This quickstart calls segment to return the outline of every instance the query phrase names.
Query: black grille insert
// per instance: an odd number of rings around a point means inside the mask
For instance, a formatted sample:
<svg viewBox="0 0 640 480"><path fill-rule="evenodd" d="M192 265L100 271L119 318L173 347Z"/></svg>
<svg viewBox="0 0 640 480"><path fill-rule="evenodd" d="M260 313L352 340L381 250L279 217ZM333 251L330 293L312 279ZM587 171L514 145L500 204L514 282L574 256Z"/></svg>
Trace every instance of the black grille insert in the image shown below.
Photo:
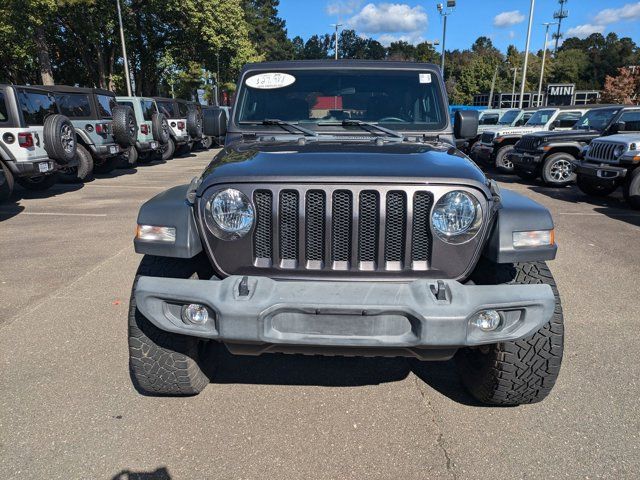
<svg viewBox="0 0 640 480"><path fill-rule="evenodd" d="M280 193L279 216L279 248L280 258L284 260L297 260L298 256L298 235L299 231L298 224L298 192L293 190L285 190Z"/></svg>
<svg viewBox="0 0 640 480"><path fill-rule="evenodd" d="M379 221L379 196L377 192L373 191L364 191L360 193L359 204L359 226L358 249L358 258L359 262L375 262L377 259L378 251L377 247L378 243Z"/></svg>
<svg viewBox="0 0 640 480"><path fill-rule="evenodd" d="M428 192L417 192L414 197L413 210L412 241L412 262L427 262L431 259L432 239L432 234L430 226L430 215L433 202L433 195Z"/></svg>
<svg viewBox="0 0 640 480"><path fill-rule="evenodd" d="M324 257L324 252L325 244L324 240L325 224L325 195L324 191L312 190L306 193L306 204L305 208L306 228L306 238L305 242L306 254L307 261L322 261Z"/></svg>
<svg viewBox="0 0 640 480"><path fill-rule="evenodd" d="M406 224L406 197L404 192L392 191L387 194L386 205L385 245L385 262L402 262L404 257L404 251Z"/></svg>
<svg viewBox="0 0 640 480"><path fill-rule="evenodd" d="M271 191L259 190L254 193L254 199L257 217L255 231L253 240L254 252L254 256L259 259L270 259L272 256L272 224L271 220L272 200L272 195Z"/></svg>
<svg viewBox="0 0 640 480"><path fill-rule="evenodd" d="M345 262L349 261L351 246L352 210L352 195L350 191L341 190L333 193L332 222L332 258L333 262Z"/></svg>

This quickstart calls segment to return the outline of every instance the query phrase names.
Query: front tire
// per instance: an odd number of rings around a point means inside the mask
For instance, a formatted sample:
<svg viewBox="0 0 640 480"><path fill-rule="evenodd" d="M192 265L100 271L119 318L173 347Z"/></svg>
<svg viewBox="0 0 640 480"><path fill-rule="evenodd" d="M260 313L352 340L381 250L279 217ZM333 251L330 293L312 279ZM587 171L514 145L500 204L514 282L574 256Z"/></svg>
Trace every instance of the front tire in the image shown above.
<svg viewBox="0 0 640 480"><path fill-rule="evenodd" d="M536 403L546 398L555 384L559 373L563 354L564 334L563 315L561 303L554 279L545 262L536 262L509 264L496 264L483 259L478 265L471 279L477 284L491 285L504 284L546 284L552 287L556 302L554 314L549 323L527 338L480 347L466 348L460 349L456 355L456 362L463 384L474 397L481 402L493 405L514 405Z"/></svg>
<svg viewBox="0 0 640 480"><path fill-rule="evenodd" d="M209 278L213 275L206 258L202 253L193 259L179 259L146 255L142 259L135 278L130 304L128 326L129 362L131 379L138 391L150 395L164 395L183 396L199 394L211 381L202 365L208 359L208 367L218 344L193 337L171 333L161 330L148 320L137 308L134 293L139 276L145 276L186 279L193 278Z"/></svg>
<svg viewBox="0 0 640 480"><path fill-rule="evenodd" d="M503 147L498 151L496 155L495 166L500 172L510 174L514 172L514 164L506 156L514 150L514 145L508 145Z"/></svg>
<svg viewBox="0 0 640 480"><path fill-rule="evenodd" d="M13 192L14 184L14 179L12 173L4 163L0 161L0 169L3 175L0 179L0 204L8 200L11 196Z"/></svg>
<svg viewBox="0 0 640 480"><path fill-rule="evenodd" d="M628 181L624 189L624 196L627 201L633 209L640 210L640 168L636 168L629 175Z"/></svg>
<svg viewBox="0 0 640 480"><path fill-rule="evenodd" d="M547 156L543 162L541 175L543 180L548 186L557 187L562 187L574 182L576 178L576 175L573 171L572 162L576 160L570 153L560 152Z"/></svg>
<svg viewBox="0 0 640 480"><path fill-rule="evenodd" d="M159 151L161 155L161 159L164 161L168 161L169 159L173 158L175 151L175 143L173 139L174 138L169 138L168 142L164 145L160 145Z"/></svg>

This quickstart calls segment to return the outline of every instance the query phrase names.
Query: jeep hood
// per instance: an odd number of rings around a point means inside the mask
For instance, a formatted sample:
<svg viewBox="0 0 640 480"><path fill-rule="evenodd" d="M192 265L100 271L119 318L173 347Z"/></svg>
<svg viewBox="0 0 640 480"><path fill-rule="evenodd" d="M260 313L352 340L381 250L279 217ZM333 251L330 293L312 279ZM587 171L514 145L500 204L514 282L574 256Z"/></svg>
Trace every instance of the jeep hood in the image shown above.
<svg viewBox="0 0 640 480"><path fill-rule="evenodd" d="M640 143L640 133L636 134L617 134L609 136L603 137L599 137L598 140L599 142L616 143L621 144Z"/></svg>
<svg viewBox="0 0 640 480"><path fill-rule="evenodd" d="M496 137L500 136L519 135L523 135L540 131L544 131L544 126L533 126L529 127L515 127L511 128L499 129L494 130Z"/></svg>
<svg viewBox="0 0 640 480"><path fill-rule="evenodd" d="M466 184L488 191L486 178L480 169L465 156L448 144L438 144L392 143L379 146L371 143L355 143L318 141L301 145L293 142L269 144L259 143L235 143L219 152L202 174L198 195L211 185L225 183L273 182L322 183L429 183Z"/></svg>
<svg viewBox="0 0 640 480"><path fill-rule="evenodd" d="M526 136L529 137L533 137L542 139L546 142L578 141L585 140L591 140L600 136L601 132L594 130L579 130L552 131L539 131Z"/></svg>

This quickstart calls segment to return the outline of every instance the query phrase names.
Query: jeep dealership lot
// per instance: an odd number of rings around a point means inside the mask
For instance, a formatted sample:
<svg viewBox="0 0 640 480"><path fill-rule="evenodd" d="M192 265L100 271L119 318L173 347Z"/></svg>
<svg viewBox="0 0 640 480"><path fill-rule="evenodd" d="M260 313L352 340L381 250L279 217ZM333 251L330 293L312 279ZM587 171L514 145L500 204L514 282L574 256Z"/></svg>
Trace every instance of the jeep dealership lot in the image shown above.
<svg viewBox="0 0 640 480"><path fill-rule="evenodd" d="M141 396L128 377L126 325L131 282L140 259L131 245L139 206L151 196L200 174L213 155L213 150L129 170L118 170L84 185L56 185L46 192L29 192L18 187L11 201L0 206L0 455L0 478L182 479L187 478L418 478L636 478L640 467L640 346L638 342L640 311L640 213L629 209L618 193L604 200L585 196L574 185L558 190L499 176L500 184L532 198L552 210L560 253L550 266L558 283L565 312L566 337L565 356L558 384L545 402L512 408L481 407L463 390L452 362L438 363L404 359L285 356L237 357L224 352L212 383L196 398L158 398Z"/></svg>

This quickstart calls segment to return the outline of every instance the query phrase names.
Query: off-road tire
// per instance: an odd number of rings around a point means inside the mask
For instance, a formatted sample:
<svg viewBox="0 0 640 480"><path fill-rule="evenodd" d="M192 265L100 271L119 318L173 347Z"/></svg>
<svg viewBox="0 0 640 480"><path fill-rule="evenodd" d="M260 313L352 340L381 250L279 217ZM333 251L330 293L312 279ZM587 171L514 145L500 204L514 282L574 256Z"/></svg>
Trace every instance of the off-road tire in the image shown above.
<svg viewBox="0 0 640 480"><path fill-rule="evenodd" d="M28 190L35 191L43 191L47 190L57 183L58 179L58 173L54 173L52 174L35 176L33 177L20 177L16 178L16 183Z"/></svg>
<svg viewBox="0 0 640 480"><path fill-rule="evenodd" d="M136 146L130 146L124 150L119 156L120 161L119 168L130 169L136 167L139 160L139 156Z"/></svg>
<svg viewBox="0 0 640 480"><path fill-rule="evenodd" d="M196 109L189 109L188 113L187 111L186 124L187 132L191 138L199 138L202 136L203 132L202 120L199 113Z"/></svg>
<svg viewBox="0 0 640 480"><path fill-rule="evenodd" d="M528 181L535 180L539 175L538 171L534 170L529 170L523 169L519 167L514 167L514 173L520 178Z"/></svg>
<svg viewBox="0 0 640 480"><path fill-rule="evenodd" d="M628 175L628 179L625 185L624 190L624 196L627 201L632 208L636 210L640 210L640 167L633 169L633 171Z"/></svg>
<svg viewBox="0 0 640 480"><path fill-rule="evenodd" d="M114 138L119 145L125 148L129 146L134 146L136 143L138 132L138 126L133 109L130 106L120 105L113 109L112 114L112 129Z"/></svg>
<svg viewBox="0 0 640 480"><path fill-rule="evenodd" d="M13 192L14 186L14 179L12 173L4 163L0 161L0 167L4 175L4 182L0 186L0 204L7 201L11 196Z"/></svg>
<svg viewBox="0 0 640 480"><path fill-rule="evenodd" d="M202 138L201 142L200 142L203 149L206 150L210 149L214 144L214 142L213 137L207 136L206 136Z"/></svg>
<svg viewBox="0 0 640 480"><path fill-rule="evenodd" d="M166 332L158 328L152 323L137 309L134 292L139 276L147 276L182 279L195 278L210 278L210 270L202 265L209 265L207 259L201 254L193 259L182 259L145 255L140 263L133 286L128 319L129 364L131 379L138 391L151 395L170 395L183 396L199 394L211 381L206 372L211 372L213 353L219 344L192 337ZM207 361L206 369L202 364Z"/></svg>
<svg viewBox="0 0 640 480"><path fill-rule="evenodd" d="M167 119L165 115L161 113L154 113L152 117L152 130L153 138L161 144L166 144L170 137L170 127Z"/></svg>
<svg viewBox="0 0 640 480"><path fill-rule="evenodd" d="M175 141L170 137L166 145L161 145L159 150L160 156L163 161L167 161L174 157L175 151Z"/></svg>
<svg viewBox="0 0 640 480"><path fill-rule="evenodd" d="M93 176L94 162L90 153L82 144L77 146L76 154L78 165L73 167L64 167L59 171L58 175L61 183L80 183L89 181Z"/></svg>
<svg viewBox="0 0 640 480"><path fill-rule="evenodd" d="M496 155L495 164L496 169L500 172L505 173L514 173L514 168L513 163L508 160L506 156L515 148L514 145L507 145L499 149Z"/></svg>
<svg viewBox="0 0 640 480"><path fill-rule="evenodd" d="M559 374L563 354L564 330L562 307L554 279L545 262L536 262L509 264L495 264L482 258L471 278L475 284L493 285L502 284L546 284L551 286L556 300L555 309L552 320L530 337L514 341L498 343L482 347L464 348L458 351L455 358L459 373L463 383L469 392L480 402L495 405L514 405L534 403L541 401L549 394L555 383Z"/></svg>
<svg viewBox="0 0 640 480"><path fill-rule="evenodd" d="M78 144L75 130L72 123L66 116L58 114L48 116L45 120L43 128L43 144L49 158L56 161L61 165L65 165L70 162L75 158Z"/></svg>
<svg viewBox="0 0 640 480"><path fill-rule="evenodd" d="M576 175L571 169L571 173L566 173L568 168L572 168L572 161L575 161L575 157L569 153L563 152L560 152L550 155L544 159L541 171L541 175L542 179L546 185L554 187L560 187L568 185L572 183L576 180Z"/></svg>
<svg viewBox="0 0 640 480"><path fill-rule="evenodd" d="M577 175L576 182L577 185L580 190L587 195L598 197L605 197L610 195L618 188L618 184L614 182L599 182L582 175Z"/></svg>

